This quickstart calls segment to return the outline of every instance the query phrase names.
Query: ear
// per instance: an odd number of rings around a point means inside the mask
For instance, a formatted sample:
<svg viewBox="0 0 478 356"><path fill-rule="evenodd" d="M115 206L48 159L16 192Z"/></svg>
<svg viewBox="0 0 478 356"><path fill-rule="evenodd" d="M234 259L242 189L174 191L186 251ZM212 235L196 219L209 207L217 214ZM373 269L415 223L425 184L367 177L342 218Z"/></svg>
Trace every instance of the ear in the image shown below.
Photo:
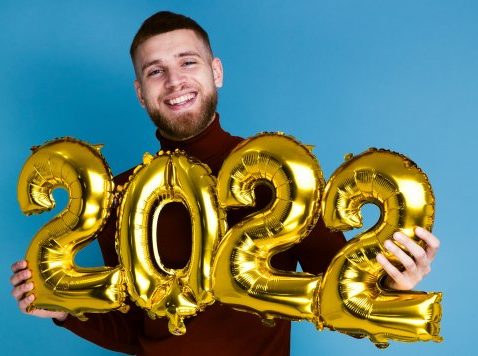
<svg viewBox="0 0 478 356"><path fill-rule="evenodd" d="M138 80L135 79L134 81L134 85L136 94L141 106L144 107L145 107L144 99L142 93L141 85Z"/></svg>
<svg viewBox="0 0 478 356"><path fill-rule="evenodd" d="M216 57L212 61L212 65L213 75L214 81L216 88L221 88L223 84L223 67L220 59Z"/></svg>

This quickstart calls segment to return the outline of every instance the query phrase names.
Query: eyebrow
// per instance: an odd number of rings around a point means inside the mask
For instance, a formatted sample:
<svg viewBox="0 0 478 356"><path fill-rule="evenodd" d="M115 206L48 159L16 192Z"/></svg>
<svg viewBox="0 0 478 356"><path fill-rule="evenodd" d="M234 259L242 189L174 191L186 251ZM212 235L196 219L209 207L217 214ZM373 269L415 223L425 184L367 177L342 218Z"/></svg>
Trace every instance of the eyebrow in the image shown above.
<svg viewBox="0 0 478 356"><path fill-rule="evenodd" d="M184 51L186 52L182 52L176 55L173 56L176 58L180 58L190 56L201 58L199 54L200 53L198 53L194 51ZM163 61L160 59L155 59L151 61L144 64L141 69L142 72L149 67L157 64L161 64Z"/></svg>

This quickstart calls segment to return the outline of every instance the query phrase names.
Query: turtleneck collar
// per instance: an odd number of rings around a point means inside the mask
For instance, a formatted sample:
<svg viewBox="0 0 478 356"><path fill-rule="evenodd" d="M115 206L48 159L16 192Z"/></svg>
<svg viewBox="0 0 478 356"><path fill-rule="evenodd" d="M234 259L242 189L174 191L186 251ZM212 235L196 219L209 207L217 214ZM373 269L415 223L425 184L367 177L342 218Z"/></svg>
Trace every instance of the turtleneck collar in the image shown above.
<svg viewBox="0 0 478 356"><path fill-rule="evenodd" d="M188 154L195 157L201 161L210 164L211 159L214 160L218 153L223 151L225 147L231 146L231 140L235 142L237 138L232 136L227 132L222 129L219 120L219 114L216 113L214 120L205 130L198 135L183 141L174 141L161 136L159 130L156 130L156 136L160 142L161 148L163 150L168 150L172 151L176 149L184 150Z"/></svg>

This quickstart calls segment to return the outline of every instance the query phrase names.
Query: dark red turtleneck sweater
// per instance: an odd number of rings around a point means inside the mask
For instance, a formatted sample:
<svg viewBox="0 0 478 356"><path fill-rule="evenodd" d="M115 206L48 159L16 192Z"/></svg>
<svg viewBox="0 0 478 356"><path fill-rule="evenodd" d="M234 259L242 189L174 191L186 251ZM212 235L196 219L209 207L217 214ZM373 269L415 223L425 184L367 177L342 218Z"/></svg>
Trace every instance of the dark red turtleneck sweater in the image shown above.
<svg viewBox="0 0 478 356"><path fill-rule="evenodd" d="M127 315L116 311L103 314L88 314L88 320L83 322L74 317L69 316L63 323L55 322L80 336L105 348L126 353L144 355L239 355L243 356L256 355L289 355L290 347L290 321L276 319L276 325L272 327L265 326L257 316L244 312L236 311L225 305L216 302L197 315L186 320L187 333L182 336L174 336L169 333L166 319L151 320L144 311L133 305ZM280 270L295 270L299 261L304 271L316 274L324 272L333 257L345 243L342 233L331 233L320 220L309 236L299 244L288 250L273 257L271 264ZM191 231L189 214L185 208L179 204L168 204L162 210L158 223L158 246L162 261L167 267L182 268L187 264L191 251ZM206 130L194 138L179 142L168 140L157 134L163 150L181 149L208 165L216 176L224 160L235 146L243 140L223 131L217 117ZM103 231L98 238L106 265L113 266L118 264L114 241L117 216L113 213ZM243 217L252 212L250 208L228 213L228 223L231 227ZM258 191L256 195L259 201L255 210L262 208L268 203L271 195L269 191ZM132 169L114 178L116 184L124 184L132 173Z"/></svg>

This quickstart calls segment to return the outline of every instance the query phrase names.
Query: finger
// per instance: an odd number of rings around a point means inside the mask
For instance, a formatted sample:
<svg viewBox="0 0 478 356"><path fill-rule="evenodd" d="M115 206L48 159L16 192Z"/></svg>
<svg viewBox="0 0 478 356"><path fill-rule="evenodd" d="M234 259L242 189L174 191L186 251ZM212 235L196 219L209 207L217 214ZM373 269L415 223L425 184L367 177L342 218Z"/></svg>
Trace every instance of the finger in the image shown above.
<svg viewBox="0 0 478 356"><path fill-rule="evenodd" d="M385 248L396 257L409 273L415 274L417 270L417 265L415 261L406 253L399 247L390 240L386 240L384 243Z"/></svg>
<svg viewBox="0 0 478 356"><path fill-rule="evenodd" d="M19 285L20 284L24 283L27 279L31 277L31 271L27 269L26 269L16 272L16 273L10 277L10 283L15 287Z"/></svg>
<svg viewBox="0 0 478 356"><path fill-rule="evenodd" d="M429 231L421 227L417 227L415 230L415 233L417 237L426 242L427 245L426 250L427 255L431 262L432 259L433 260L440 246L440 240L433 234Z"/></svg>
<svg viewBox="0 0 478 356"><path fill-rule="evenodd" d="M56 312L43 309L39 309L35 308L28 312L27 313L27 314L39 317L46 318L55 318L60 321L64 321L68 315L64 312Z"/></svg>
<svg viewBox="0 0 478 356"><path fill-rule="evenodd" d="M15 273L26 268L27 266L27 262L25 260L21 260L16 262L11 266L12 273L13 271Z"/></svg>
<svg viewBox="0 0 478 356"><path fill-rule="evenodd" d="M377 261L383 268L388 275L397 285L401 285L405 283L405 278L401 272L392 264L390 262L383 254L379 253L376 256Z"/></svg>
<svg viewBox="0 0 478 356"><path fill-rule="evenodd" d="M29 282L30 283L24 283L19 285L14 288L13 289L11 295L18 301L23 298L24 294L32 290L33 288L33 283Z"/></svg>
<svg viewBox="0 0 478 356"><path fill-rule="evenodd" d="M413 271L413 266L411 266L410 261L416 266L418 266L426 269L430 264L430 262L426 253L425 250L414 241L410 238L404 234L400 232L396 232L393 236L395 240L404 246L413 257L412 260L409 256L407 257L411 260L406 262L409 264L412 269L409 269L407 265L403 264L407 269L407 270Z"/></svg>
<svg viewBox="0 0 478 356"><path fill-rule="evenodd" d="M44 318L49 317L53 317L52 312L42 309L35 309L35 308L28 312L26 312L30 315L32 315Z"/></svg>
<svg viewBox="0 0 478 356"><path fill-rule="evenodd" d="M30 306L30 304L34 301L35 297L33 294L29 294L31 295L27 296L19 301L18 305L20 310L24 313L27 313L26 309Z"/></svg>

